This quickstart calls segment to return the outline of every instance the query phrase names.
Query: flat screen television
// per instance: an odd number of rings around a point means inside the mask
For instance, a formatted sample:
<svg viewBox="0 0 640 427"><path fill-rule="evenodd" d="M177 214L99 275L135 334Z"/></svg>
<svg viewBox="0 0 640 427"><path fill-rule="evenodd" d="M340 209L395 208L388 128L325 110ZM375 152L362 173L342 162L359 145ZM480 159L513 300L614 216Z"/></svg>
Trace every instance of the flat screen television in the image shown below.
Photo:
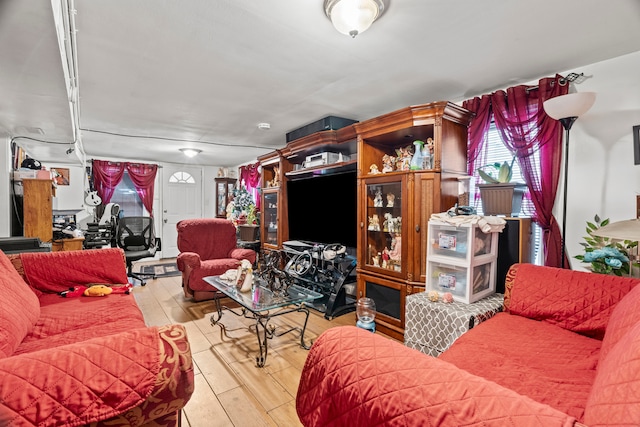
<svg viewBox="0 0 640 427"><path fill-rule="evenodd" d="M357 188L356 171L345 172L294 179L287 182L289 240L297 240L328 244L339 243L351 248L357 248Z"/></svg>

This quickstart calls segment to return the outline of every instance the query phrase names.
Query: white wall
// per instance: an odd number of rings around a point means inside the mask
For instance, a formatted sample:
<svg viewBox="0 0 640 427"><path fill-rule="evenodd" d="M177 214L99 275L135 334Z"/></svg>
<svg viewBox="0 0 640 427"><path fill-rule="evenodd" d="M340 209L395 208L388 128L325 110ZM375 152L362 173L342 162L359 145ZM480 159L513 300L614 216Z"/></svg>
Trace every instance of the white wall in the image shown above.
<svg viewBox="0 0 640 427"><path fill-rule="evenodd" d="M65 168L69 169L69 186L58 185L56 189L56 195L53 200L53 210L80 210L76 215L77 222L81 223L93 220L93 207L87 207L84 203L84 191L88 186L84 168L76 163L70 164L57 164L44 162L43 165L49 170L52 168Z"/></svg>
<svg viewBox="0 0 640 427"><path fill-rule="evenodd" d="M632 126L640 124L640 51L629 55L567 71L583 72L587 76L592 76L576 87L579 92L593 91L597 93L596 101L591 110L577 120L570 131L569 166L566 243L573 269L581 269L583 265L572 257L584 253L580 243L585 235L586 221L592 221L595 214L614 221L636 218L636 195L640 194L640 165L634 165ZM556 207L561 208L557 213L558 222L562 222L562 193L558 192Z"/></svg>
<svg viewBox="0 0 640 427"><path fill-rule="evenodd" d="M10 139L5 136L0 136L0 211L0 237L9 237L11 232L10 223L12 202L10 198L10 176L12 168L11 167L11 154Z"/></svg>

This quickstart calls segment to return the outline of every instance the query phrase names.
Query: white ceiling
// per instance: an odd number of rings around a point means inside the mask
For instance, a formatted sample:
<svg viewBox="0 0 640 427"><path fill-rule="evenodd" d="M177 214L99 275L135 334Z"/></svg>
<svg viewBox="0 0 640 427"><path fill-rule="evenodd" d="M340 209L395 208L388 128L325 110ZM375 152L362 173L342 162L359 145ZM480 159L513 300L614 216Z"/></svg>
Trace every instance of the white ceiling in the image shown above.
<svg viewBox="0 0 640 427"><path fill-rule="evenodd" d="M81 139L88 158L123 158L135 160L226 166L238 165L285 145L285 133L329 115L364 120L410 105L442 100L456 101L565 70L579 71L581 66L640 50L640 0L483 0L389 0L386 12L368 31L352 39L335 31L323 11L323 0L69 0L75 8ZM33 157L46 162L69 162L65 152L73 141L72 121L50 0L0 0L0 129L12 137L24 136L41 140L16 139ZM189 160L177 150L182 147L201 148L202 155ZM267 132L257 128L260 121L272 124ZM44 134L33 133L33 127L42 129Z"/></svg>

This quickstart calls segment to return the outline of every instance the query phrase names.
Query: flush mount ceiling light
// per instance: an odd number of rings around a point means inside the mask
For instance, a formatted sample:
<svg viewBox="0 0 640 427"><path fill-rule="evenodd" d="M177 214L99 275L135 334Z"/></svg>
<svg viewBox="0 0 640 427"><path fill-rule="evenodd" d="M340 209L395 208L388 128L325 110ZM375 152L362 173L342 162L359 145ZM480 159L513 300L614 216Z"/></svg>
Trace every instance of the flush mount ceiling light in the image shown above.
<svg viewBox="0 0 640 427"><path fill-rule="evenodd" d="M337 31L345 35L349 35L353 38L357 35L365 31L371 26L374 21L380 17L385 9L385 6L382 0L325 0L324 5L325 13L332 22Z"/></svg>
<svg viewBox="0 0 640 427"><path fill-rule="evenodd" d="M190 148L181 148L180 151L185 155L191 158L197 156L200 152L201 154L202 150Z"/></svg>

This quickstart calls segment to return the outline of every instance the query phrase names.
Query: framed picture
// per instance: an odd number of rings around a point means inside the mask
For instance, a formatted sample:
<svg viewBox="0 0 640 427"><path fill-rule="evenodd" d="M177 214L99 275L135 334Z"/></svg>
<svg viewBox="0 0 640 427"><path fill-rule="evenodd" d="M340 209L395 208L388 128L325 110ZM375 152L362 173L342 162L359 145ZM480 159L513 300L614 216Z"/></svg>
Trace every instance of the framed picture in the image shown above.
<svg viewBox="0 0 640 427"><path fill-rule="evenodd" d="M71 184L70 183L70 172L68 168L51 168L51 171L53 175L55 181L57 185L62 186Z"/></svg>
<svg viewBox="0 0 640 427"><path fill-rule="evenodd" d="M636 125L638 126L633 126L633 131L634 157L634 161L635 165L640 165L640 125Z"/></svg>

